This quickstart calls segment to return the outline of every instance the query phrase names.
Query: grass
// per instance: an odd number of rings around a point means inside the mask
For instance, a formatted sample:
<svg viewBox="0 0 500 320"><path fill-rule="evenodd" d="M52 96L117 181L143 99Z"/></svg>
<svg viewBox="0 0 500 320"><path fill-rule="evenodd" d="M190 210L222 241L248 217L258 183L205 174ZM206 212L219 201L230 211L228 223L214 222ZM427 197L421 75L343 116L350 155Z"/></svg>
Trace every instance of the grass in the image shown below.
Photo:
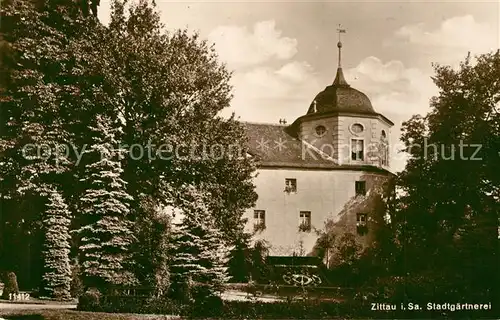
<svg viewBox="0 0 500 320"><path fill-rule="evenodd" d="M70 301L60 301L49 299L42 299L30 297L30 299L28 300L9 300L1 299L0 297L0 303L19 304L32 304L43 305L47 304L54 305L73 305L78 303L78 299L74 299Z"/></svg>
<svg viewBox="0 0 500 320"><path fill-rule="evenodd" d="M68 310L0 310L0 318L16 320L84 320L166 320L181 319L180 317L164 315L150 315L128 314L117 314L93 312L87 312Z"/></svg>

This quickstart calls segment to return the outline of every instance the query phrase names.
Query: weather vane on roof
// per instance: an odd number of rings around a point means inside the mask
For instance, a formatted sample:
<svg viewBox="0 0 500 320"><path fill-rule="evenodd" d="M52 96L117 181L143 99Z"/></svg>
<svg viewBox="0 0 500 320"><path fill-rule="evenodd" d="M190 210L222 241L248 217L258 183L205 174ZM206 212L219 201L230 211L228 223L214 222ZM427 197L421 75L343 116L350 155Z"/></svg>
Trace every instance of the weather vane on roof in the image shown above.
<svg viewBox="0 0 500 320"><path fill-rule="evenodd" d="M342 26L343 25L339 24L337 29L338 35L338 41L341 42L341 33L346 33L346 29L342 28Z"/></svg>
<svg viewBox="0 0 500 320"><path fill-rule="evenodd" d="M338 64L338 68L341 68L341 50L342 46L341 39L341 33L346 33L346 29L342 28L341 24L340 23L338 29L337 27L338 37L338 41L337 45L339 52Z"/></svg>

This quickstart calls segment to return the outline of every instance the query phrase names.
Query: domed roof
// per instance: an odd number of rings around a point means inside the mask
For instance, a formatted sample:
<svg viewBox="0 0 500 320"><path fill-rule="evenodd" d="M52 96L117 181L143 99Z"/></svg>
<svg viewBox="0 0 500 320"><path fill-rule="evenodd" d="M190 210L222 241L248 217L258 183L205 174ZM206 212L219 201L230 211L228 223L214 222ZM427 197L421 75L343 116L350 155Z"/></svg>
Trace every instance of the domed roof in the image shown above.
<svg viewBox="0 0 500 320"><path fill-rule="evenodd" d="M332 85L326 87L322 92L318 93L312 102L307 113L308 114L335 112L335 111L342 112L346 112L364 114L377 114L373 108L369 98L363 93L353 88L345 81L342 69L340 66L337 70L337 75Z"/></svg>

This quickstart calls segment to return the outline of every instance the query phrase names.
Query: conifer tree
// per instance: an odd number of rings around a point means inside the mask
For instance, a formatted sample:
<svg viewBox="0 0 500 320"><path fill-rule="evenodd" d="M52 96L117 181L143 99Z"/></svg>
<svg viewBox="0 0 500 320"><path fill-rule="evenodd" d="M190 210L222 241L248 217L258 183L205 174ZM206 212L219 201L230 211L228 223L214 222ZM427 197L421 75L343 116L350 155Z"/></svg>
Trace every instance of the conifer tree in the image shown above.
<svg viewBox="0 0 500 320"><path fill-rule="evenodd" d="M222 287L229 279L227 268L229 249L223 240L223 235L215 225L214 221L207 209L203 194L190 186L182 197L181 205L184 215L181 223L174 229L171 271L172 277L172 295L177 298L184 299L192 299L196 301L204 300L217 295L222 291Z"/></svg>
<svg viewBox="0 0 500 320"><path fill-rule="evenodd" d="M121 132L120 121L101 114L96 114L94 123L90 126L93 143L87 150L85 168L86 176L82 181L86 187L81 199L81 207L80 228L78 232L80 239L79 251L84 285L104 288L108 285L126 285L135 283L135 278L131 268L131 257L130 248L134 240L129 204L132 198L126 191L126 183L121 177L123 171L120 162L123 156L123 149L118 148Z"/></svg>
<svg viewBox="0 0 500 320"><path fill-rule="evenodd" d="M70 299L71 272L69 255L70 251L70 238L69 231L71 220L71 215L62 195L56 190L49 191L47 207L43 217L44 235L45 236L43 256L44 264L44 272L42 281L43 285L43 294L52 297L63 300Z"/></svg>

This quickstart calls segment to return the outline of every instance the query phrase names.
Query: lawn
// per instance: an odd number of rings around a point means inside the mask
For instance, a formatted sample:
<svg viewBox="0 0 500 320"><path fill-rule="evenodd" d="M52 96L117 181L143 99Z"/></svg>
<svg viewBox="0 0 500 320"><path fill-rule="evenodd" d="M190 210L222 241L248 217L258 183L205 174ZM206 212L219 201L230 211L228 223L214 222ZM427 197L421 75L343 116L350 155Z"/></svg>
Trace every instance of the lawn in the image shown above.
<svg viewBox="0 0 500 320"><path fill-rule="evenodd" d="M87 312L68 310L0 310L0 319L39 320L166 320L181 319L180 317L163 315L149 315L127 314L113 314L109 313Z"/></svg>

